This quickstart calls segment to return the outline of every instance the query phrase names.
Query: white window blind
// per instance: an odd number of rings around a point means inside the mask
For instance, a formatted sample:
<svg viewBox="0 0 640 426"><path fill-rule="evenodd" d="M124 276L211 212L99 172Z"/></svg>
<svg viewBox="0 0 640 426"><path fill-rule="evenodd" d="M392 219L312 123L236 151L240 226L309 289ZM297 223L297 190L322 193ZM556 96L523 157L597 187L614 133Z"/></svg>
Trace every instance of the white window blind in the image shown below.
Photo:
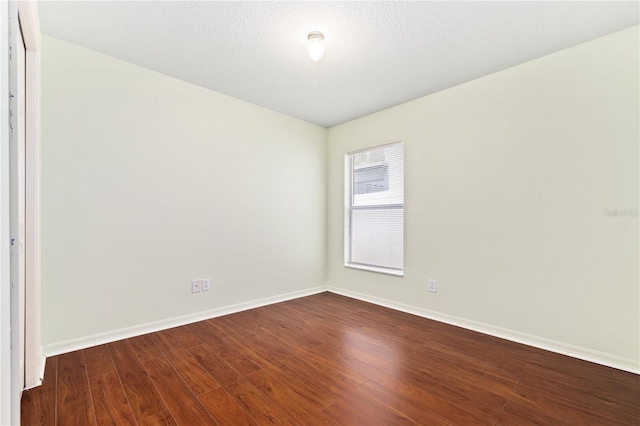
<svg viewBox="0 0 640 426"><path fill-rule="evenodd" d="M346 154L345 159L345 266L353 267L398 275L402 275L403 267L404 217L404 144L399 142Z"/></svg>

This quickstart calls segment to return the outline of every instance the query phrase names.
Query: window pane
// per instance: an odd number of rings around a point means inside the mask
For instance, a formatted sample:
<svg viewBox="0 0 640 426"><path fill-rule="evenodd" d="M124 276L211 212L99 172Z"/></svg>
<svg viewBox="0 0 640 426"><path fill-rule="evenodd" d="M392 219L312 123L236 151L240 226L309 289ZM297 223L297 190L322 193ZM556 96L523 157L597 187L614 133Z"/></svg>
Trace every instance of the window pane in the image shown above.
<svg viewBox="0 0 640 426"><path fill-rule="evenodd" d="M403 262L404 182L404 148L402 143L395 143L346 155L345 185L348 195L346 202L345 257L345 265L389 273L402 276Z"/></svg>
<svg viewBox="0 0 640 426"><path fill-rule="evenodd" d="M388 191L388 165L384 164L374 166L358 168L354 169L353 177L354 183L353 187L354 189L354 194L365 194L384 191Z"/></svg>
<svg viewBox="0 0 640 426"><path fill-rule="evenodd" d="M393 144L353 154L352 162L353 166L351 173L353 181L353 205L358 206L392 204L403 204L404 183L403 174L404 157L402 144Z"/></svg>

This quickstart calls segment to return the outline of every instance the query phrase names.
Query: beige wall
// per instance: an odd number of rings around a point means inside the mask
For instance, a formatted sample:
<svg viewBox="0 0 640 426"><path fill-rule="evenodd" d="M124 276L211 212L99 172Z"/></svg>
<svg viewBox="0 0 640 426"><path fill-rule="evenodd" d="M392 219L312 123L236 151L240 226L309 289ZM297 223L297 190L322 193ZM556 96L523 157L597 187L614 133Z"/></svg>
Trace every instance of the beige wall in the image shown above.
<svg viewBox="0 0 640 426"><path fill-rule="evenodd" d="M328 163L328 286L338 291L500 335L640 371L640 316L638 228L638 161L639 153L638 26L330 129ZM405 142L405 277L399 278L343 267L343 160L345 152L400 140ZM427 293L428 278L438 279L438 294ZM612 217L607 213L615 210L632 216Z"/></svg>
<svg viewBox="0 0 640 426"><path fill-rule="evenodd" d="M101 336L107 339L131 332L133 328L158 321L167 326L172 320L218 308L302 292L325 285L326 129L298 120L45 36L42 57L42 237L43 255L42 292L43 343L46 350L66 342L82 344ZM210 277L212 291L191 295L190 279Z"/></svg>
<svg viewBox="0 0 640 426"><path fill-rule="evenodd" d="M324 129L44 36L43 60L42 187L43 265L43 345L56 349L123 335L149 324L163 325L222 309L328 288L334 291L604 363L640 371L640 311L638 225L638 143L639 138L638 31L638 26L330 129ZM405 278L343 268L343 161L345 152L399 140L405 141ZM190 279L210 276L212 291L191 296ZM428 278L439 280L438 294L427 293Z"/></svg>

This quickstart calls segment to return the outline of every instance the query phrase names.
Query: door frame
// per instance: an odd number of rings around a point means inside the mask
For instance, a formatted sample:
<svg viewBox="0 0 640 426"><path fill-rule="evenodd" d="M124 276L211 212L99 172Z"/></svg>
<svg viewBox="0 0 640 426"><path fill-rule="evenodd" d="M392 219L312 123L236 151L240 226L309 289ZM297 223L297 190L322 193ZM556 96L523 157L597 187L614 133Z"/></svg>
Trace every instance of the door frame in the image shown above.
<svg viewBox="0 0 640 426"><path fill-rule="evenodd" d="M36 1L11 1L0 1L0 202L0 383L0 424L20 424L20 403L23 390L40 384L43 376L44 360L42 356L40 336L40 51L41 45ZM14 53L18 42L18 15L20 19L25 47L25 82L27 93L25 99L25 147L26 151L25 174L26 208L25 225L29 230L25 240L25 289L26 303L20 304L17 295L18 291L11 286L11 272L17 265L16 259L11 258L12 218L11 194L15 180L10 179L11 145L15 143L16 111L15 88L17 64ZM25 332L20 335L10 331L19 326L20 318L24 318ZM15 349L24 338L24 348L19 351Z"/></svg>
<svg viewBox="0 0 640 426"><path fill-rule="evenodd" d="M41 348L40 323L41 299L41 288L40 213L41 209L40 204L40 56L41 42L36 1L18 1L18 13L26 50L26 72L25 76L26 94L25 104L26 108L25 119L26 135L25 166L26 202L25 219L26 229L25 252L25 295L24 316L25 320L24 351L25 358L24 367L24 390L40 385L43 379L45 362Z"/></svg>

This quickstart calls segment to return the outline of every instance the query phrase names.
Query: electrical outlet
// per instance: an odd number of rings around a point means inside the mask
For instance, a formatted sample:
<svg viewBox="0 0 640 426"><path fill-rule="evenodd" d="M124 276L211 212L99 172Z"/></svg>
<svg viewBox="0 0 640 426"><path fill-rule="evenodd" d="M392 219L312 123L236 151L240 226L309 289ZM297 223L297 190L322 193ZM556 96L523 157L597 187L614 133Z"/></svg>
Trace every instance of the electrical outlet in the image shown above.
<svg viewBox="0 0 640 426"><path fill-rule="evenodd" d="M197 279L196 280L192 280L191 283L192 293L197 293L201 291L202 281L203 280Z"/></svg>
<svg viewBox="0 0 640 426"><path fill-rule="evenodd" d="M210 279L208 278L204 278L206 279L202 279L202 291L209 291L210 289Z"/></svg>
<svg viewBox="0 0 640 426"><path fill-rule="evenodd" d="M437 280L433 279L429 279L428 282L428 291L431 292L436 293L437 291Z"/></svg>

